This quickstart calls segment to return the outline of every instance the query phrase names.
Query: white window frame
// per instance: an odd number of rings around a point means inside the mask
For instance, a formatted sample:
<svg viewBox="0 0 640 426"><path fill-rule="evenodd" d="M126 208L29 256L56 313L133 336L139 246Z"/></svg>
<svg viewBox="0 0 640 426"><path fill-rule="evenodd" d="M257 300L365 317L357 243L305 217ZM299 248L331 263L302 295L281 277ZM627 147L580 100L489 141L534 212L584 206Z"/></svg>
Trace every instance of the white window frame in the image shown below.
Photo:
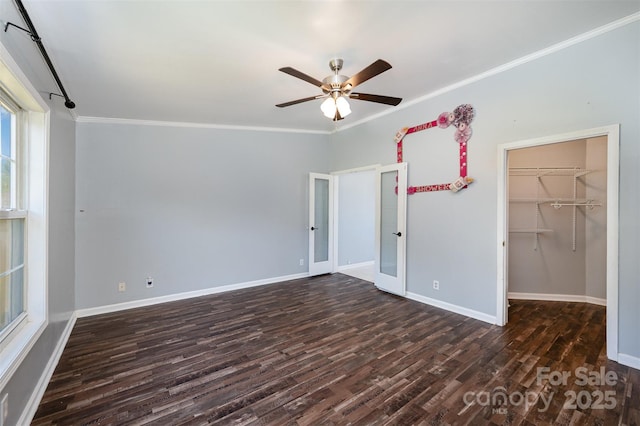
<svg viewBox="0 0 640 426"><path fill-rule="evenodd" d="M0 210L0 220L24 219L23 237L25 240L23 246L26 250L27 226L27 215L25 195L26 195L25 162L26 150L25 131L28 124L24 116L24 112L20 106L4 91L0 84L0 102L5 109L13 113L15 117L15 121L13 129L13 147L12 152L15 157L15 164L12 170L12 180L15 184L11 194L12 198L11 211ZM23 312L16 318L4 329L0 330L0 351L17 331L22 327L28 316L26 310L26 296L23 292L23 298L22 305ZM23 285L27 282L26 251L22 267L23 271ZM0 273L6 272L13 273L19 268L15 268L9 271L0 271Z"/></svg>
<svg viewBox="0 0 640 426"><path fill-rule="evenodd" d="M0 90L0 102L5 110L12 112L15 117L15 120L13 132L13 139L12 143L13 147L12 151L15 155L16 159L15 160L16 164L12 171L12 182L15 183L16 190L11 192L12 204L13 208L19 210L23 210L24 196L22 189L24 184L23 177L20 172L23 168L21 162L23 155L21 149L24 144L18 143L21 139L23 122L21 113L21 109L4 91ZM0 188L0 197L2 194L2 188Z"/></svg>
<svg viewBox="0 0 640 426"><path fill-rule="evenodd" d="M24 169L24 181L20 182L25 192L21 194L25 204L17 206L26 211L25 228L25 316L0 343L0 389L4 388L27 355L48 324L47 297L48 257L48 168L49 126L50 112L46 103L21 70L4 46L0 42L0 86L23 111L20 116L23 121L20 125L23 132L21 136L25 142L21 155ZM18 211L4 214L4 217L23 214Z"/></svg>

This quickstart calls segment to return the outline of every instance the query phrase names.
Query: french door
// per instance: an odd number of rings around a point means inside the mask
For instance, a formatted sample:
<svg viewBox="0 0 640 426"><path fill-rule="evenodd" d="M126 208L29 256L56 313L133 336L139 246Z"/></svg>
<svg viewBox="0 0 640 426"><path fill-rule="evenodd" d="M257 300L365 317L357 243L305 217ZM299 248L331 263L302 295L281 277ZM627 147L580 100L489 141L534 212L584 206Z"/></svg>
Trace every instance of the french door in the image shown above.
<svg viewBox="0 0 640 426"><path fill-rule="evenodd" d="M311 276L329 273L333 272L333 178L331 175L315 173L309 173L309 225L308 229L309 235L309 275Z"/></svg>
<svg viewBox="0 0 640 426"><path fill-rule="evenodd" d="M407 163L399 163L377 168L376 211L376 228L375 285L380 289L392 293L404 296L406 292L405 269L406 262L405 258L406 252L406 211L407 189Z"/></svg>

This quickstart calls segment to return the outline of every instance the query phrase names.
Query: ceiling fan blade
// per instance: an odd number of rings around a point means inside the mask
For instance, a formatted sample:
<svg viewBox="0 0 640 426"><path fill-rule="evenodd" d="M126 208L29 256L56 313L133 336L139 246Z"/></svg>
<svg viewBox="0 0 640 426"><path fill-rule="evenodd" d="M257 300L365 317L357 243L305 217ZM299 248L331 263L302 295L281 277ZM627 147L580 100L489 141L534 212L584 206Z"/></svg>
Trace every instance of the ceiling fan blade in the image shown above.
<svg viewBox="0 0 640 426"><path fill-rule="evenodd" d="M379 103L396 106L402 101L402 98L392 97L379 95L362 93L357 93L353 92L349 94L349 99L354 99L373 102Z"/></svg>
<svg viewBox="0 0 640 426"><path fill-rule="evenodd" d="M275 105L278 107L285 107L305 102L325 97L325 95L315 95L317 96L313 96L305 98L295 100Z"/></svg>
<svg viewBox="0 0 640 426"><path fill-rule="evenodd" d="M349 78L346 82L343 83L342 87L347 87L348 85L352 88L366 81L371 78L376 76L393 67L389 63L383 60L379 59L358 73Z"/></svg>
<svg viewBox="0 0 640 426"><path fill-rule="evenodd" d="M322 87L323 83L320 81L291 67L284 67L279 69L279 71L283 72L312 84L318 87Z"/></svg>

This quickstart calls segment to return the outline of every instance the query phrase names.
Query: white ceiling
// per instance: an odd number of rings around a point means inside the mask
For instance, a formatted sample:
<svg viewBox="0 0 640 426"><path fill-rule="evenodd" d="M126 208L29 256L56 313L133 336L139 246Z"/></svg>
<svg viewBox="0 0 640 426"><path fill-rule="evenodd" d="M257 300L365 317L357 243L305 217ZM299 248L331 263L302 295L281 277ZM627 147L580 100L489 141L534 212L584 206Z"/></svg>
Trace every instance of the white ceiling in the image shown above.
<svg viewBox="0 0 640 426"><path fill-rule="evenodd" d="M277 70L288 65L319 80L331 74L328 63L333 56L345 59L342 74L351 76L379 58L389 61L394 68L358 86L358 91L404 98L398 107L355 100L351 101L353 113L337 125L343 127L398 108L423 96L640 11L640 1L372 1L210 1L22 0L70 96L77 106L75 113L80 117L92 117L198 123L228 126L244 126L331 131L336 125L321 114L318 100L279 109L274 104L320 94L319 88ZM18 30L4 37L25 37Z"/></svg>

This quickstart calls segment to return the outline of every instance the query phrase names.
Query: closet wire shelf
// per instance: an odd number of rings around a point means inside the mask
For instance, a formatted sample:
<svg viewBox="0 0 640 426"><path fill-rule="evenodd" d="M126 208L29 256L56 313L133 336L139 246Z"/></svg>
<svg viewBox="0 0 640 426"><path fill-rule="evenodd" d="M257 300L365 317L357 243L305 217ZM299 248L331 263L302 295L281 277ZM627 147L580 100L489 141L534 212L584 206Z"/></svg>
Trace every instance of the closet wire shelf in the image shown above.
<svg viewBox="0 0 640 426"><path fill-rule="evenodd" d="M536 223L534 228L528 228L510 229L509 233L530 233L535 234L534 250L537 250L538 244L538 234L553 233L554 229L541 228L537 227L541 204L548 204L557 210L566 206L573 207L572 223L573 227L573 233L572 250L576 251L576 211L577 207L585 207L591 210L595 207L600 207L604 204L598 201L590 199L577 199L577 183L579 178L593 172L590 170L575 167L571 168L509 168L509 176L528 176L535 177L539 191L541 178L548 176L563 176L572 177L573 181L573 198L514 198L509 200L509 202L520 203L536 203Z"/></svg>

